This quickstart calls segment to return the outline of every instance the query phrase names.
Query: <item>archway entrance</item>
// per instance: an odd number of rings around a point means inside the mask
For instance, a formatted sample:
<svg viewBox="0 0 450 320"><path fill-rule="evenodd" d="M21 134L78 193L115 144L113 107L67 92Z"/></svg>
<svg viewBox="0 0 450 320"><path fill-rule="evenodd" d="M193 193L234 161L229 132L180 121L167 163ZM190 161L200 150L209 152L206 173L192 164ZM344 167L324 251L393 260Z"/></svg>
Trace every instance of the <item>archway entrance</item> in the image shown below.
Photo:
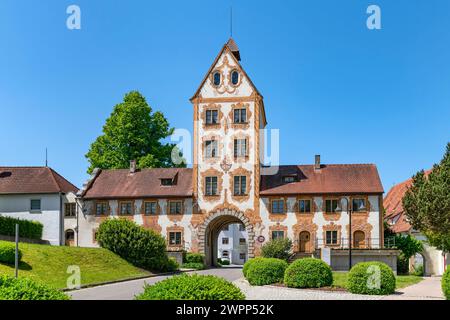
<svg viewBox="0 0 450 320"><path fill-rule="evenodd" d="M356 248L364 248L366 247L365 240L365 233L362 231L355 231L353 235L353 247Z"/></svg>
<svg viewBox="0 0 450 320"><path fill-rule="evenodd" d="M310 252L311 250L311 240L310 233L307 231L302 231L299 236L299 252Z"/></svg>
<svg viewBox="0 0 450 320"><path fill-rule="evenodd" d="M205 253L205 264L211 266L216 266L218 265L217 261L219 256L219 235L227 226L234 225L242 225L241 229L241 233L246 233L245 241L242 240L243 237L236 236L233 240L238 243L232 245L238 249L235 254L244 259L239 260L246 260L254 257L254 234L253 227L248 220L242 213L231 210L225 210L211 214L199 228L199 251ZM228 248L228 254L230 255L234 254Z"/></svg>
<svg viewBox="0 0 450 320"><path fill-rule="evenodd" d="M74 246L75 240L75 234L73 230L71 229L69 229L65 231L65 245L68 246Z"/></svg>

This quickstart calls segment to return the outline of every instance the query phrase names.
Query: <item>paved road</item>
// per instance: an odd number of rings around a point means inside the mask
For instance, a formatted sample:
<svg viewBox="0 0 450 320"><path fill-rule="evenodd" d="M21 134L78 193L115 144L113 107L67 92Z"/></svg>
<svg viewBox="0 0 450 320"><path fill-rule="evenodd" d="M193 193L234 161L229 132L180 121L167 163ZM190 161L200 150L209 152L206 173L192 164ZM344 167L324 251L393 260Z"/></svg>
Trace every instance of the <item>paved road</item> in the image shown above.
<svg viewBox="0 0 450 320"><path fill-rule="evenodd" d="M398 290L396 294L384 297L384 300L439 300L444 298L441 287L441 277L425 277L424 280L414 285Z"/></svg>
<svg viewBox="0 0 450 320"><path fill-rule="evenodd" d="M144 283L153 284L171 276L158 276L156 277L129 281L90 288L69 292L73 300L132 300L134 296L143 292ZM242 270L241 268L215 268L213 269L204 270L189 273L195 273L207 275L214 275L222 277L232 282L243 277Z"/></svg>

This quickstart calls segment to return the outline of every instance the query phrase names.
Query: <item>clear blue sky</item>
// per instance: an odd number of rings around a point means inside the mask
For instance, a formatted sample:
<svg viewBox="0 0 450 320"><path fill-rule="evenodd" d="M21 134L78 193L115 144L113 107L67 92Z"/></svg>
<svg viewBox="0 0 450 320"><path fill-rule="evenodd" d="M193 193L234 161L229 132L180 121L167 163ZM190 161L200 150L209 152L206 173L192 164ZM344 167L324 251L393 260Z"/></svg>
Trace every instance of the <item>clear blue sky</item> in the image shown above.
<svg viewBox="0 0 450 320"><path fill-rule="evenodd" d="M100 134L105 119L127 91L136 89L142 92L154 109L163 111L174 127L192 129L192 107L189 100L218 52L229 36L229 8L232 3L234 10L234 37L241 50L242 64L264 97L269 127L281 129L281 164L313 163L314 154L321 154L324 163L377 163L386 192L395 183L401 182L422 168L428 168L441 159L450 136L450 1L365 0L325 1L185 1L27 0L0 0L0 143L0 165L43 165L46 146L49 150L49 165L78 186L86 180L87 161L84 157L90 144ZM82 9L82 30L72 32L66 28L66 7L74 2ZM372 32L366 28L366 9L370 3L380 5L382 12L382 30Z"/></svg>

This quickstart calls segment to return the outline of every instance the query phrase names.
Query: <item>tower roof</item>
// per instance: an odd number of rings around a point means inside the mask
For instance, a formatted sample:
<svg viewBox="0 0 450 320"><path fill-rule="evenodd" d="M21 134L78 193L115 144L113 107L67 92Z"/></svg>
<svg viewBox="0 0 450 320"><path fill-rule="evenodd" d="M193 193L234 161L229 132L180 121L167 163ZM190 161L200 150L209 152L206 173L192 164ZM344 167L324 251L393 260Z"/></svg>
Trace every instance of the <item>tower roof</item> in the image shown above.
<svg viewBox="0 0 450 320"><path fill-rule="evenodd" d="M231 36L226 45L227 45L230 50L239 62L241 60L240 55L239 49L236 43L233 38L232 39Z"/></svg>

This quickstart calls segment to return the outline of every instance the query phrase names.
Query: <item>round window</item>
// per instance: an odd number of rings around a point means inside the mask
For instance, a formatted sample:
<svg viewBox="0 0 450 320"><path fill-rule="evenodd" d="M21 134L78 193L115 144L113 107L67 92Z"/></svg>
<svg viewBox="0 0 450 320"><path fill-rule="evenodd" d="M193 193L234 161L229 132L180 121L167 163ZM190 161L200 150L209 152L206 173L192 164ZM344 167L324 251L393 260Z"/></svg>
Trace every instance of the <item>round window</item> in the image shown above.
<svg viewBox="0 0 450 320"><path fill-rule="evenodd" d="M221 82L221 76L220 72L215 72L213 75L213 83L215 86L219 86Z"/></svg>
<svg viewBox="0 0 450 320"><path fill-rule="evenodd" d="M231 73L231 81L233 85L237 85L239 82L239 72L235 70L234 69Z"/></svg>

